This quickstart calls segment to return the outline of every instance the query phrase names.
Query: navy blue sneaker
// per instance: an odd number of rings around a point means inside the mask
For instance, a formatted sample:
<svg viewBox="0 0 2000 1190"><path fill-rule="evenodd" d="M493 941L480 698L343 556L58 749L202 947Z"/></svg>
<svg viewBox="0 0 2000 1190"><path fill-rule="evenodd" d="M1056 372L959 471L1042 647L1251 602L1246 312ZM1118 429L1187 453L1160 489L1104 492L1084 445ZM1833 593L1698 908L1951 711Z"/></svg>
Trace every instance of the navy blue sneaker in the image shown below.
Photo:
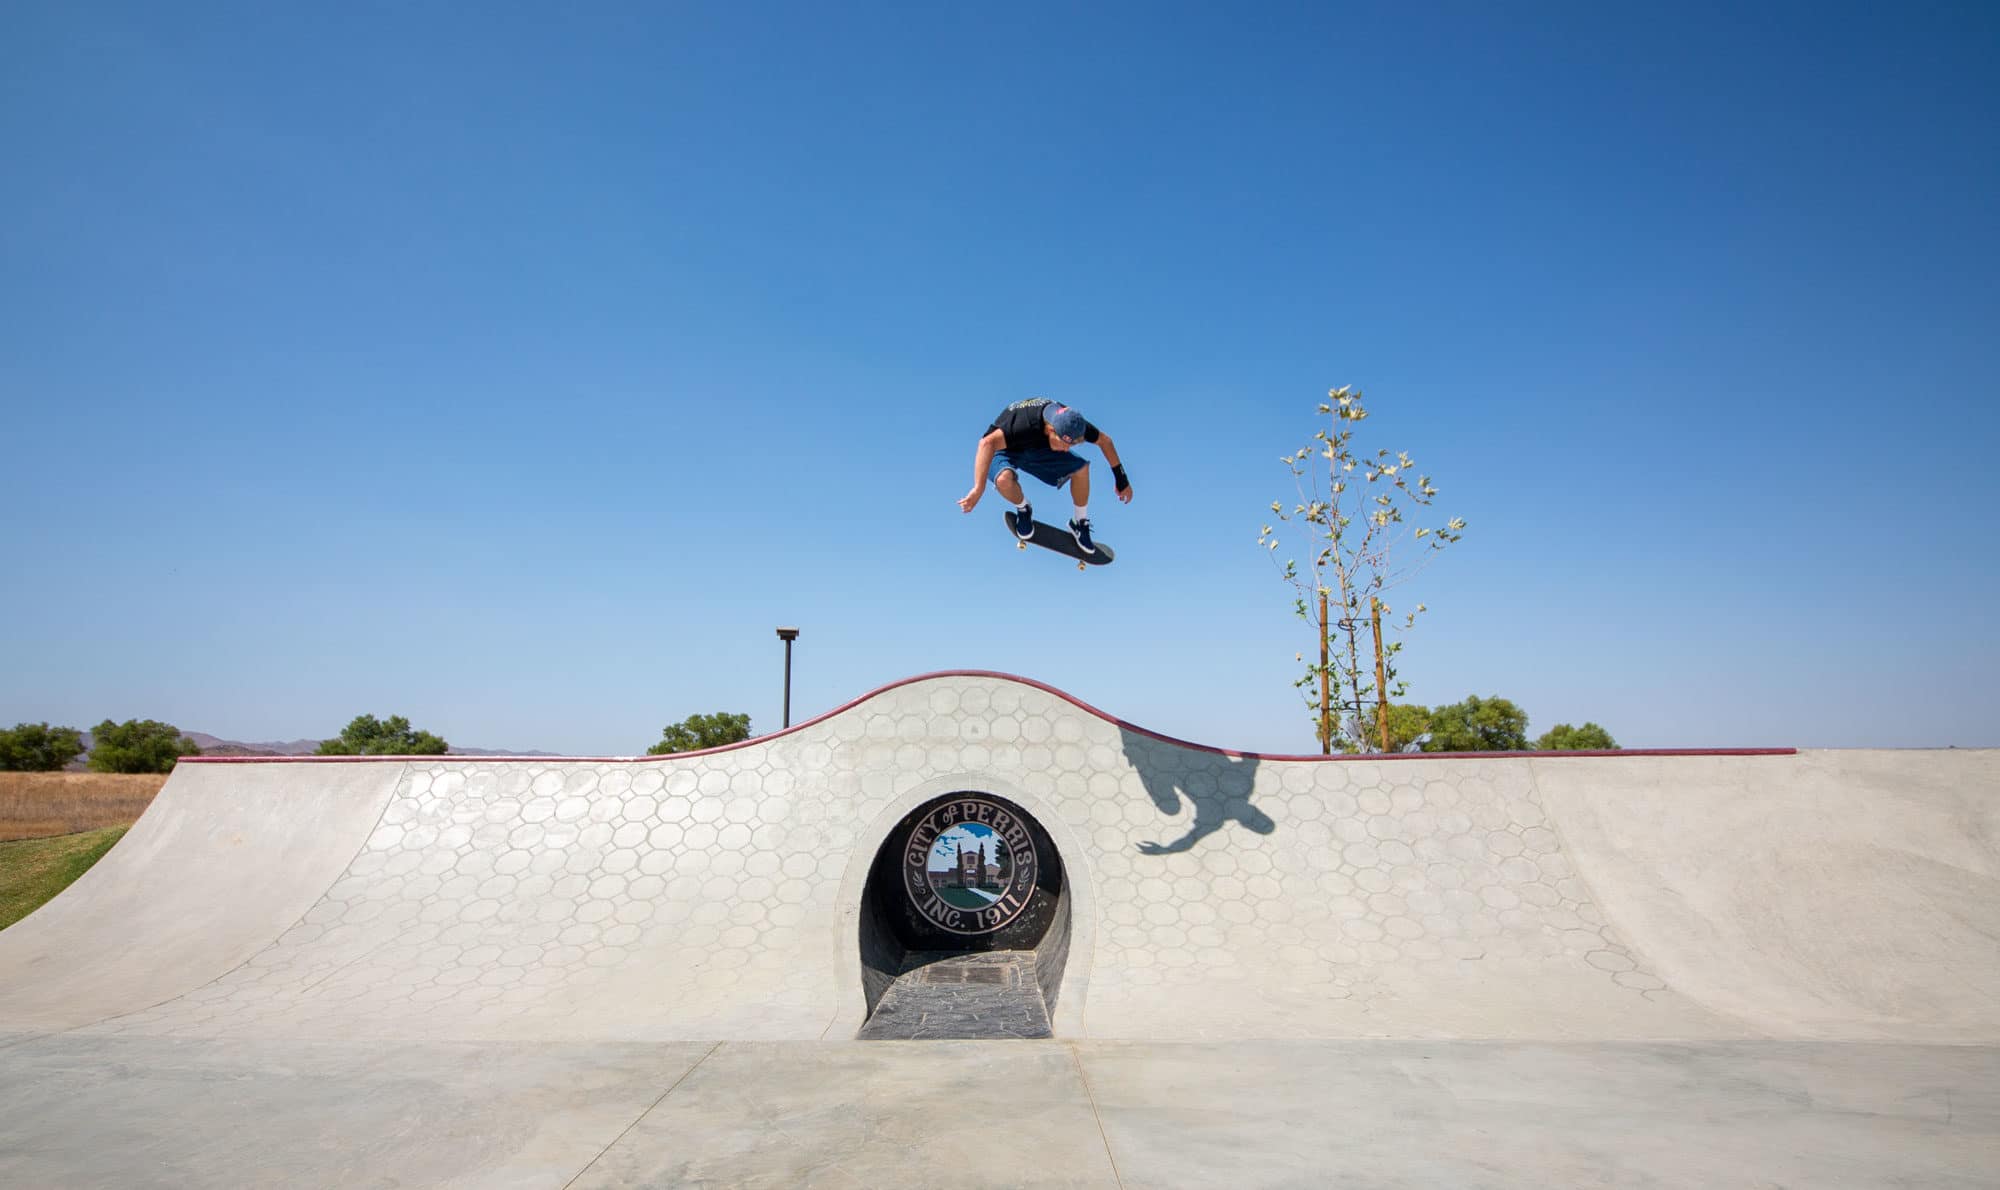
<svg viewBox="0 0 2000 1190"><path fill-rule="evenodd" d="M1081 520L1073 519L1069 521L1068 527L1079 547L1085 554L1094 554L1095 550L1091 535L1091 523L1087 518Z"/></svg>
<svg viewBox="0 0 2000 1190"><path fill-rule="evenodd" d="M1025 504L1014 513L1014 531L1020 540L1027 541L1032 538L1034 530L1034 524L1031 504Z"/></svg>

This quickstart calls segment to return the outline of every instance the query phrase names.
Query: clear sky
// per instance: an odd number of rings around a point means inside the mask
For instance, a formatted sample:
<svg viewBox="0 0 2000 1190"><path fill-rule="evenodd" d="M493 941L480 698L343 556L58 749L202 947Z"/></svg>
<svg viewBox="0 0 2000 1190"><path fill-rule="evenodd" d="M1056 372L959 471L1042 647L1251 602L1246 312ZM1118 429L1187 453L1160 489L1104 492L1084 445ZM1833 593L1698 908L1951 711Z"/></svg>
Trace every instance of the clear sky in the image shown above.
<svg viewBox="0 0 2000 1190"><path fill-rule="evenodd" d="M759 733L779 726L783 650L772 628L796 623L794 720L921 671L987 667L1040 679L1147 728L1230 748L1311 751L1312 727L1290 683L1311 640L1257 538L1328 388L1353 383L1369 397L1366 445L1410 451L1468 534L1396 599L1430 606L1402 656L1415 701L1505 695L1546 727L1595 719L1627 746L2000 746L1994 460L2000 437L2000 9L1990 4L1137 4L136 5L25 1L0 7L0 623L0 722L152 718L245 741L331 735L356 713L401 714L463 746L630 755L691 712L748 711ZM1086 573L1006 541L996 496L962 516L976 435L1005 403L1035 394L1071 402L1116 437L1138 498L1092 505L1118 563Z"/></svg>

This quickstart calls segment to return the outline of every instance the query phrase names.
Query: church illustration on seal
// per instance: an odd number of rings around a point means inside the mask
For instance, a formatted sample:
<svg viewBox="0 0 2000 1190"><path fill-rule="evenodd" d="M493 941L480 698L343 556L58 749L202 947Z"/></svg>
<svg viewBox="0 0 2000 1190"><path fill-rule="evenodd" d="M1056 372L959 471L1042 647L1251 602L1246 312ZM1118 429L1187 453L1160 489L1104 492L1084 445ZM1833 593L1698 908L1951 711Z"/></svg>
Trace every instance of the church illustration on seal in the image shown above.
<svg viewBox="0 0 2000 1190"><path fill-rule="evenodd" d="M963 796L945 801L917 822L904 849L904 880L912 903L930 923L956 934L988 933L1012 921L1026 907L1036 882L1039 865L1026 823L1013 812L985 797Z"/></svg>

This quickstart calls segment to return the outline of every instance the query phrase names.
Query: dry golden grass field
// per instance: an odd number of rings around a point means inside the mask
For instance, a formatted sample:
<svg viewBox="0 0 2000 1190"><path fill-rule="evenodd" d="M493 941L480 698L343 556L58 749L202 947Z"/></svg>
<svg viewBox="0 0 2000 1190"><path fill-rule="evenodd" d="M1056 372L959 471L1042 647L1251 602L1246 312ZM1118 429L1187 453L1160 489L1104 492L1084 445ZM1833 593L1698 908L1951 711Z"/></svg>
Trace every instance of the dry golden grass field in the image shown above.
<svg viewBox="0 0 2000 1190"><path fill-rule="evenodd" d="M0 841L46 838L109 827L128 826L140 816L168 778L161 774L38 773L0 772Z"/></svg>

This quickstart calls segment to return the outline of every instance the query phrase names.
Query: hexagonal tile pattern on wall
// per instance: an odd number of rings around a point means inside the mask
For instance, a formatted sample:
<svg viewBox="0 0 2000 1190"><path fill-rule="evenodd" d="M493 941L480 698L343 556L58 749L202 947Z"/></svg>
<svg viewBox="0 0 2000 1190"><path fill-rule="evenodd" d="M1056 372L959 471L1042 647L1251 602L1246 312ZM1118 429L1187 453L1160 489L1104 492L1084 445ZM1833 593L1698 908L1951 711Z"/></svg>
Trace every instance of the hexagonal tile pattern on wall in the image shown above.
<svg viewBox="0 0 2000 1190"><path fill-rule="evenodd" d="M813 1038L852 1011L853 913L841 893L884 840L866 832L920 790L941 782L1010 796L1049 825L1090 910L1064 983L1080 997L1081 1031L1099 1037L1715 1035L1741 1031L1671 992L1612 928L1568 857L1524 760L1467 758L1336 763L1237 756L1185 746L1109 721L1042 687L998 676L952 674L901 684L787 734L704 755L623 761L427 760L408 762L392 798L342 874L296 924L234 971L173 1001L99 1025L100 1030L193 1035L468 1038Z"/></svg>

